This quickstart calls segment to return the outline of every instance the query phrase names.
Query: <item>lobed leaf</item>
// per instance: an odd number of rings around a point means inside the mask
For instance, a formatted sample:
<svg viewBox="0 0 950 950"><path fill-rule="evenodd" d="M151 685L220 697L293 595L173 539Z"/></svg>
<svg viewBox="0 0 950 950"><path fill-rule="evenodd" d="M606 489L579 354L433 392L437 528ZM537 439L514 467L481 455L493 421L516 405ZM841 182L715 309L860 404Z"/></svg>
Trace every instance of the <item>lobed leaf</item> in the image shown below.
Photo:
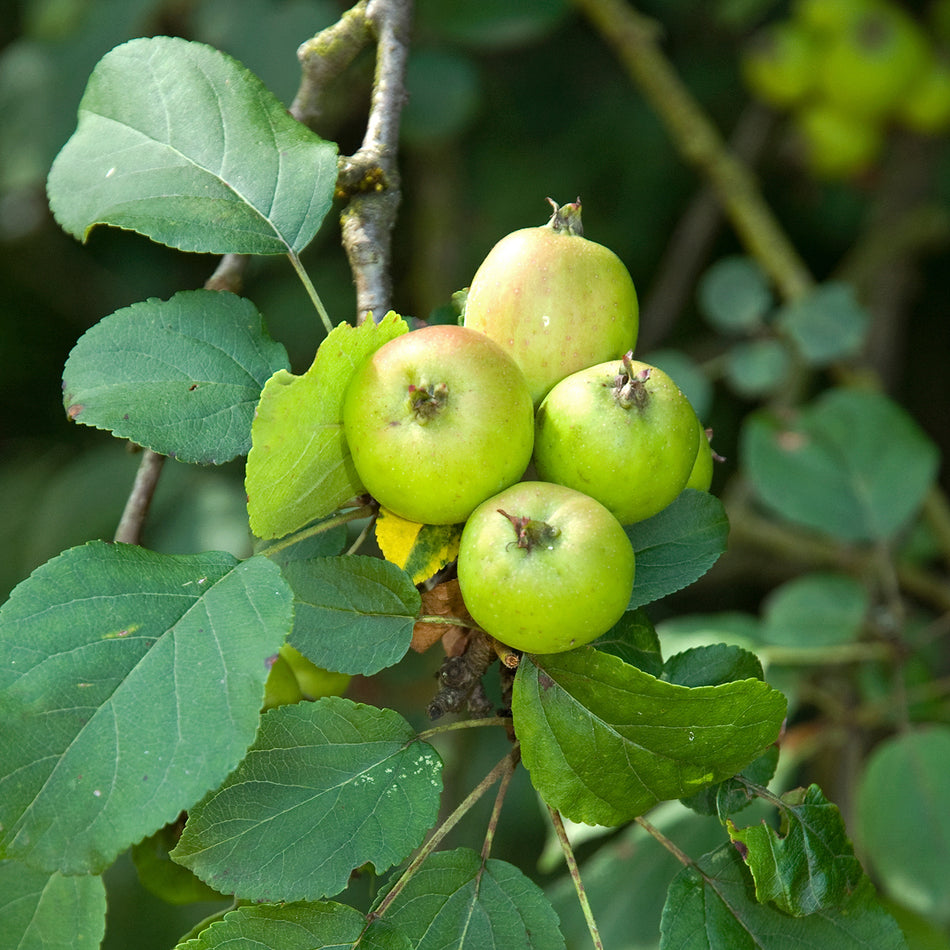
<svg viewBox="0 0 950 950"><path fill-rule="evenodd" d="M302 377L281 370L266 382L252 427L252 446L248 456L245 482L248 499L248 512L253 533L261 538L279 538L329 514L363 491L343 434L342 409L346 388L357 365L387 341L408 331L408 325L396 313L387 314L379 324L369 320L357 328L341 323L322 341L312 365Z"/></svg>
<svg viewBox="0 0 950 950"><path fill-rule="evenodd" d="M647 604L688 586L708 571L726 549L729 526L725 510L719 499L709 493L686 488L667 508L650 518L625 528L635 550L636 562L636 577L628 610Z"/></svg>
<svg viewBox="0 0 950 950"><path fill-rule="evenodd" d="M437 852L428 857L387 910L385 919L409 937L413 950L437 950L450 947L454 950L482 950L487 947L508 950L557 950L565 947L555 912L539 887L514 866L498 859L485 859L470 849L460 848L450 852Z"/></svg>
<svg viewBox="0 0 950 950"><path fill-rule="evenodd" d="M370 861L380 872L404 859L418 845L437 818L441 789L441 761L430 745L416 740L413 728L393 710L375 708L338 697L326 697L315 702L282 706L268 711L261 719L260 731L247 755L226 782L194 807L172 857L220 892L264 902L314 900L343 891L352 871Z"/></svg>
<svg viewBox="0 0 950 950"><path fill-rule="evenodd" d="M746 868L734 845L728 843L701 858L693 865L682 870L670 884L661 922L660 950L784 950L870 950L908 950L899 925L878 903L870 880L864 876L845 906L837 910L822 910L805 917L793 917L757 900Z"/></svg>
<svg viewBox="0 0 950 950"><path fill-rule="evenodd" d="M267 335L258 312L250 301L225 292L198 290L180 292L167 301L152 299L114 312L84 334L70 353L63 375L64 403L68 416L78 422L106 430L157 452L187 462L220 464L250 451L251 425L260 394L268 378L288 365L286 349Z"/></svg>
<svg viewBox="0 0 950 950"><path fill-rule="evenodd" d="M253 254L299 253L312 240L330 207L337 176L337 149L295 120L258 78L235 60L212 47L174 37L136 38L109 51L94 68L79 106L77 128L52 165L46 187L53 215L64 230L85 242L93 226L104 224L136 231L153 240L188 252Z"/></svg>
<svg viewBox="0 0 950 950"><path fill-rule="evenodd" d="M398 662L409 649L414 623L421 605L421 597L408 575L394 565L379 558L353 555L288 562L282 572L295 594L295 622L290 643L319 667L343 673L371 675Z"/></svg>
<svg viewBox="0 0 950 950"><path fill-rule="evenodd" d="M516 676L512 704L515 728L533 784L547 803L575 822L613 826L643 814L660 801L684 797L737 773L776 740L785 714L785 697L760 680L751 679L714 686L690 688L667 683L589 646L557 655L523 657Z"/></svg>
<svg viewBox="0 0 950 950"><path fill-rule="evenodd" d="M171 821L227 775L242 757L257 728L268 664L291 627L292 598L275 565L261 557L242 562L222 552L187 556L162 555L132 546L93 542L57 556L20 584L0 611L0 843L4 856L17 857L38 868L74 873L99 872L130 845Z"/></svg>
<svg viewBox="0 0 950 950"><path fill-rule="evenodd" d="M939 458L935 445L897 404L881 393L840 388L829 390L794 417L785 418L766 411L749 416L742 434L742 456L755 491L769 508L791 521L847 541L888 540L914 516L936 476Z"/></svg>
<svg viewBox="0 0 950 950"><path fill-rule="evenodd" d="M737 845L755 880L756 897L760 903L771 902L782 911L796 917L803 917L821 910L844 909L865 875L849 840L839 808L827 800L818 785L811 785L807 790L799 789L782 796L781 829L777 831L765 824L739 829L730 821L726 822L730 837Z"/></svg>
<svg viewBox="0 0 950 950"><path fill-rule="evenodd" d="M0 919L3 923L3 945L20 950L94 950L99 947L105 932L106 904L105 887L101 877L90 875L69 876L32 869L15 860L0 860Z"/></svg>
<svg viewBox="0 0 950 950"><path fill-rule="evenodd" d="M356 950L411 950L410 942L384 921L378 919L367 925L366 917L354 908L335 902L298 903L240 906L201 931L198 936L178 944L177 950L257 950L272 947L282 950Z"/></svg>

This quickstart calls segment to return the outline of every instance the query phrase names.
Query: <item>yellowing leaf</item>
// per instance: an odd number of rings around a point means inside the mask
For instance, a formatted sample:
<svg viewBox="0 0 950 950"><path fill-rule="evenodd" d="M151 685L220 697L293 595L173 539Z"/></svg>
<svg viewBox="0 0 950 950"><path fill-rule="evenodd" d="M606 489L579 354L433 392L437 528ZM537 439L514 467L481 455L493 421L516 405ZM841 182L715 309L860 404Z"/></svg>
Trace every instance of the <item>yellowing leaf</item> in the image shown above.
<svg viewBox="0 0 950 950"><path fill-rule="evenodd" d="M462 525L426 525L404 519L385 508L381 508L376 523L376 540L385 558L407 572L415 585L427 579L457 557Z"/></svg>
<svg viewBox="0 0 950 950"><path fill-rule="evenodd" d="M383 344L409 330L405 321L392 311L378 325L370 321L356 328L344 323L334 328L321 344L310 368L300 377L281 369L266 382L252 427L252 445L247 462L245 486L248 498L248 512L252 531L260 538L280 538L331 512L363 491L342 430L342 405L347 386L357 366Z"/></svg>

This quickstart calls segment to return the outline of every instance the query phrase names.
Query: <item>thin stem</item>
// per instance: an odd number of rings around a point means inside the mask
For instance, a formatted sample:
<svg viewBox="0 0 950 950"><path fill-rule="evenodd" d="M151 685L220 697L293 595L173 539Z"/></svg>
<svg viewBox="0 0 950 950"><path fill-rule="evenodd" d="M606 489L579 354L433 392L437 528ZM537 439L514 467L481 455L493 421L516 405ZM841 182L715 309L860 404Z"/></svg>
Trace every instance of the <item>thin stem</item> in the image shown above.
<svg viewBox="0 0 950 950"><path fill-rule="evenodd" d="M560 813L551 806L547 806L557 836L566 861L593 944L596 950L604 950L603 944L599 932L580 874L578 865L562 819Z"/></svg>
<svg viewBox="0 0 950 950"><path fill-rule="evenodd" d="M416 618L416 623L427 623L435 625L443 625L454 626L469 629L479 629L477 625L470 620L450 616L434 615L423 615Z"/></svg>
<svg viewBox="0 0 950 950"><path fill-rule="evenodd" d="M166 457L149 449L145 449L129 496L115 534L114 539L118 543L140 544L142 532L147 514L151 504Z"/></svg>
<svg viewBox="0 0 950 950"><path fill-rule="evenodd" d="M634 820L681 863L686 867L696 868L695 862L673 842L668 838L654 826L641 816ZM707 876L703 874L704 879Z"/></svg>
<svg viewBox="0 0 950 950"><path fill-rule="evenodd" d="M368 915L369 920L382 917L396 898L406 886L422 864L448 834L471 809L493 784L499 780L510 767L510 753L508 753L471 792L433 833L407 867L377 908Z"/></svg>
<svg viewBox="0 0 950 950"><path fill-rule="evenodd" d="M307 539L316 536L341 525L356 520L374 515L377 511L375 504L368 504L341 513L279 540L265 548L262 553L268 556L275 554Z"/></svg>
<svg viewBox="0 0 950 950"><path fill-rule="evenodd" d="M451 723L434 727L419 733L415 738L420 741L425 741L432 737L445 733L458 730L488 726L507 726L511 720L506 717L496 716L498 717L487 717L455 721Z"/></svg>
<svg viewBox="0 0 950 950"><path fill-rule="evenodd" d="M488 860L500 817L501 811L511 779L520 758L520 747L516 744L507 757L508 770L503 774L487 829L481 853L481 857L483 864Z"/></svg>
<svg viewBox="0 0 950 950"><path fill-rule="evenodd" d="M332 332L333 324L318 293L297 254L291 251L288 256L307 293L314 305L328 334Z"/></svg>

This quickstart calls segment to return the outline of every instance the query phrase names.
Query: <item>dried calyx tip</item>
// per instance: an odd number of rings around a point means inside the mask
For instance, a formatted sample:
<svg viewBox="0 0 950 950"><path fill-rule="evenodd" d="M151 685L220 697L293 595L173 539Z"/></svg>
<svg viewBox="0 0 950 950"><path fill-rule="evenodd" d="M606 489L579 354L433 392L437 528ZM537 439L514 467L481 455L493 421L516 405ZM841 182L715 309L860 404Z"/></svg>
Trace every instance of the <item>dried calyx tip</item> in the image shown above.
<svg viewBox="0 0 950 950"><path fill-rule="evenodd" d="M517 535L515 543L518 547L530 551L539 545L550 549L553 545L554 540L560 535L560 529L545 522L534 520L527 516L515 516L510 514L502 509L497 509L498 513L504 516L513 526Z"/></svg>
<svg viewBox="0 0 950 950"><path fill-rule="evenodd" d="M549 196L547 200L554 212L546 225L557 232L561 232L573 236L583 236L583 229L581 213L581 201L580 196L573 202L560 206Z"/></svg>
<svg viewBox="0 0 950 950"><path fill-rule="evenodd" d="M651 367L646 367L636 370L633 364L632 351L628 351L622 358L622 367L613 381L612 385L614 397L622 408L627 409L634 408L643 409L649 401L649 393L645 385L651 374Z"/></svg>
<svg viewBox="0 0 950 950"><path fill-rule="evenodd" d="M409 399L414 414L419 424L425 424L442 410L448 398L448 387L446 383L442 382L437 384L425 384L418 386L410 384L408 388Z"/></svg>

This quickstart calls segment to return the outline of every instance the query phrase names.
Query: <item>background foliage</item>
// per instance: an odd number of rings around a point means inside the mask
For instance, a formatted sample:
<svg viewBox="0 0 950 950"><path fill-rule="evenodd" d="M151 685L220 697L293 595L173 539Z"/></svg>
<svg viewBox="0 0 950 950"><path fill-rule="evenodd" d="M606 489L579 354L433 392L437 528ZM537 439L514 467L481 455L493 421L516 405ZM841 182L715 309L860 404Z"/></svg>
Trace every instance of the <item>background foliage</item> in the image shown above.
<svg viewBox="0 0 950 950"><path fill-rule="evenodd" d="M545 196L584 199L586 235L616 250L633 274L643 305L640 353L677 370L726 461L716 469L714 490L726 499L732 525L731 550L701 582L650 607L668 657L687 645L726 641L752 647L792 703L777 787L817 784L834 803L915 947L946 947L950 903L945 878L948 739L946 517L939 498L928 497L925 520L906 528L935 474L950 489L939 461L950 448L947 331L950 152L946 139L895 133L879 166L854 180L822 183L801 170L785 126L750 100L739 73L739 50L756 25L787 10L771 0L656 0L638 5L662 24L664 47L696 97L759 170L765 196L817 280L849 280L821 285L852 334L829 344L812 334L807 309L784 306L709 204L698 176L681 160L660 122L596 32L565 0L507 3L418 1L401 146L403 201L394 244L395 302L402 314L451 321L451 299L500 235L546 218ZM100 227L84 247L58 229L47 211L44 184L51 161L74 129L77 102L96 60L126 38L163 33L209 42L239 58L288 104L298 84L297 44L337 18L344 5L321 1L35 0L8 6L0 24L0 401L0 587L3 593L66 547L112 536L138 461L121 443L91 427L65 424L61 371L78 337L109 313L201 286L216 263L212 257L179 254L126 232ZM639 826L580 846L593 907L608 947L655 947L666 888L679 867ZM187 555L218 549L243 558L251 553L241 464L215 469L167 465L143 542L155 551ZM549 854L547 822L522 769L515 775L493 852L548 888L571 946L585 946L585 928L560 864ZM174 909L143 889L125 857L105 875L110 904L107 946L168 947L217 903ZM257 258L246 281L273 339L282 341L291 372L304 373L323 334L300 284L282 259ZM439 657L409 655L403 664L372 679L357 678L350 696L393 709L421 730ZM331 315L350 318L355 300L333 213L303 257ZM320 134L352 153L362 136L373 61L367 54L342 83ZM721 827L668 802L650 819L693 856L709 852L726 878L735 856ZM449 792L460 798L506 750L503 740L479 731L439 747ZM765 328L779 326L808 353L813 372L774 391L785 357ZM843 367L873 370L906 414L876 394L825 392ZM454 833L456 844L479 849L490 805L482 802ZM824 807L813 798L791 803L782 820L807 831L806 810ZM758 803L741 815L742 834L768 833L755 822L769 813ZM811 447L791 460L769 439ZM789 892L763 868L755 886ZM63 878L65 901L90 880ZM752 483L768 508L749 504ZM259 382L283 362L272 355ZM786 409L807 403L807 411L791 419ZM684 872L676 887L698 887ZM907 790L908 772L924 777ZM860 364L849 359L862 340Z"/></svg>

